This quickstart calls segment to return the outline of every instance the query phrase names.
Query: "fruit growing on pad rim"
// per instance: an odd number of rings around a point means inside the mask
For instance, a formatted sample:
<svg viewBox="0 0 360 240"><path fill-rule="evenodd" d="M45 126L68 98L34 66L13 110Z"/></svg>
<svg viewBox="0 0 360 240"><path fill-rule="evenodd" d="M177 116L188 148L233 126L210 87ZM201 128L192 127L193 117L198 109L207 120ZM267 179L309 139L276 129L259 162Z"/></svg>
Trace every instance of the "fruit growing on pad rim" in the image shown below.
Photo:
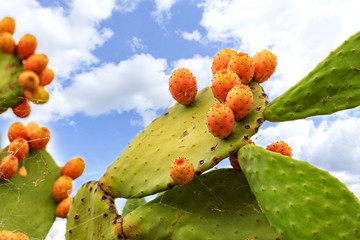
<svg viewBox="0 0 360 240"><path fill-rule="evenodd" d="M182 185L185 184L189 183L193 178L194 176L194 169L193 165L188 159L181 157L179 158L178 158L172 163L170 171L170 175L173 180L177 183Z"/></svg>
<svg viewBox="0 0 360 240"><path fill-rule="evenodd" d="M24 88L25 90L34 91L37 89L40 83L40 81L39 77L35 72L31 71L23 71L19 76L18 81L20 86Z"/></svg>
<svg viewBox="0 0 360 240"><path fill-rule="evenodd" d="M292 157L292 150L290 146L286 143L282 141L278 141L278 142L273 143L269 145L268 145L266 149L270 151L276 152L286 156Z"/></svg>
<svg viewBox="0 0 360 240"><path fill-rule="evenodd" d="M211 88L215 98L219 101L221 102L225 102L226 97L229 91L235 86L241 83L239 78L236 73L228 69L220 69L214 76L212 80L212 84Z"/></svg>
<svg viewBox="0 0 360 240"><path fill-rule="evenodd" d="M227 48L220 50L215 56L212 63L211 70L213 75L218 71L221 69L227 68L228 64L230 60L233 55L237 54L238 53L234 50Z"/></svg>
<svg viewBox="0 0 360 240"><path fill-rule="evenodd" d="M56 209L56 217L65 218L66 218L68 213L69 209L73 202L73 198L65 198L59 203Z"/></svg>
<svg viewBox="0 0 360 240"><path fill-rule="evenodd" d="M30 148L33 150L36 150L45 149L48 142L49 142L50 138L50 131L45 127L38 127L28 132L28 136Z"/></svg>
<svg viewBox="0 0 360 240"><path fill-rule="evenodd" d="M23 100L18 103L18 104L13 107L12 108L13 113L18 117L21 118L25 118L29 116L31 112L31 108L29 104L27 99L23 99Z"/></svg>
<svg viewBox="0 0 360 240"><path fill-rule="evenodd" d="M23 60L33 54L34 54L37 47L37 41L36 37L31 34L24 34L20 39L17 46L17 57L21 60Z"/></svg>
<svg viewBox="0 0 360 240"><path fill-rule="evenodd" d="M19 161L23 161L28 154L29 152L29 145L26 139L22 138L16 138L15 140L11 142L8 148L8 152L7 150L8 155L11 154L16 156Z"/></svg>
<svg viewBox="0 0 360 240"><path fill-rule="evenodd" d="M60 176L55 182L53 186L52 193L53 199L56 201L54 202L59 202L64 199L68 197L71 194L73 185L72 182L73 179L71 177L64 175L65 176Z"/></svg>
<svg viewBox="0 0 360 240"><path fill-rule="evenodd" d="M251 90L249 86L241 84L239 84L232 88L228 93L225 103L227 105L233 110L235 117L235 121L239 121L245 117L247 115L251 108L253 103L253 95Z"/></svg>
<svg viewBox="0 0 360 240"><path fill-rule="evenodd" d="M75 179L82 175L83 172L85 168L85 163L83 159L79 157L76 157L67 162L61 169L61 175L66 175L72 178L73 179Z"/></svg>
<svg viewBox="0 0 360 240"><path fill-rule="evenodd" d="M11 34L12 35L15 31L16 23L15 25L15 20L11 17L5 17L1 19L0 24L0 32L7 32Z"/></svg>
<svg viewBox="0 0 360 240"><path fill-rule="evenodd" d="M0 51L9 54L13 54L15 52L16 46L14 39L13 39L11 34L7 32L0 32Z"/></svg>
<svg viewBox="0 0 360 240"><path fill-rule="evenodd" d="M185 68L181 68L174 71L173 72L169 80L169 89L174 99L179 103L184 105L188 105L192 103L194 100L196 96L197 92L197 85L195 76L191 73L189 69Z"/></svg>
<svg viewBox="0 0 360 240"><path fill-rule="evenodd" d="M277 59L276 55L266 49L255 54L252 58L255 64L255 70L253 78L253 80L259 83L261 83L269 79L270 77L275 71L277 64Z"/></svg>
<svg viewBox="0 0 360 240"><path fill-rule="evenodd" d="M18 160L15 156L11 154L4 157L0 162L0 180L4 179L8 180L12 178L16 173L18 169Z"/></svg>
<svg viewBox="0 0 360 240"><path fill-rule="evenodd" d="M223 139L229 136L231 133L233 129L235 123L235 119L234 114L230 107L224 104L220 103L212 106L209 110L206 117L206 123L209 130L212 135L219 138Z"/></svg>
<svg viewBox="0 0 360 240"><path fill-rule="evenodd" d="M31 54L26 60L23 66L24 68L24 70L28 70L36 72L37 74L41 74L41 73L46 67L48 63L48 59L46 55L44 54Z"/></svg>
<svg viewBox="0 0 360 240"><path fill-rule="evenodd" d="M28 138L27 131L26 127L20 122L15 122L11 124L8 130L8 138L10 142L11 142L17 138L22 138L26 139Z"/></svg>
<svg viewBox="0 0 360 240"><path fill-rule="evenodd" d="M255 65L252 59L248 54L244 53L241 52L232 56L228 64L227 68L235 72L238 76L239 77L242 84L248 84L252 79L254 75L255 67Z"/></svg>

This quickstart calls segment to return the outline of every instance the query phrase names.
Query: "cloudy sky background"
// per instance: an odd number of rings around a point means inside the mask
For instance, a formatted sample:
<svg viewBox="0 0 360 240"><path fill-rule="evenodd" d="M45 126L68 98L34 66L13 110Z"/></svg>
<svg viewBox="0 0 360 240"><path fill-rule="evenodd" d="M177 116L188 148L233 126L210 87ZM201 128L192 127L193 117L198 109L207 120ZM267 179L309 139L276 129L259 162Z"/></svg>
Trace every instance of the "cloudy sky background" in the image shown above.
<svg viewBox="0 0 360 240"><path fill-rule="evenodd" d="M268 82L262 84L271 101L307 74L313 67L346 39L360 30L360 15L358 11L360 4L358 0L307 0L299 1L277 0L238 1L196 0L67 0L61 1L39 0L2 0L0 4L0 17L10 16L16 19L16 30L14 36L16 43L24 33L34 34L38 40L37 52L47 54L50 66L54 71L57 77L49 87L50 101L42 106L32 105L32 115L21 122L36 121L50 129L52 137L47 149L60 166L75 156L82 156L87 163L85 174L74 182L74 195L78 187L88 180L96 180L100 178L109 164L113 162L137 133L174 103L168 90L168 79L173 70L182 67L188 67L197 78L199 89L211 85L211 64L213 56L224 47L253 55L260 50L269 49L278 56L278 65L276 72ZM284 140L292 147L294 158L307 161L322 169L327 170L347 185L360 198L360 144L360 109L356 108L331 115L275 124L266 122L252 139L259 145L265 147L275 141ZM47 239L64 239L66 221L57 219ZM18 120L10 110L0 116L0 133L5 136L11 123ZM9 144L4 136L1 140L1 147ZM220 166L229 166L228 161L224 161Z"/></svg>

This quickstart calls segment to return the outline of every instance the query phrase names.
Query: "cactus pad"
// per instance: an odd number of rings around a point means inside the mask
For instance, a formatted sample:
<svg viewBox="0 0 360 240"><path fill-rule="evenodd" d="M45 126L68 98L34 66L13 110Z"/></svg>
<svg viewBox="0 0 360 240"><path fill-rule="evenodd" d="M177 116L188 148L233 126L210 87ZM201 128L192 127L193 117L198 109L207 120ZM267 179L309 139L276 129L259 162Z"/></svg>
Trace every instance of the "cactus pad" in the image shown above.
<svg viewBox="0 0 360 240"><path fill-rule="evenodd" d="M237 151L240 147L246 144L252 135L256 133L258 129L264 120L263 111L267 103L267 96L261 87L256 83L251 83L250 86L252 90L254 98L254 103L248 115L240 121L235 124L232 134L227 139L220 139L213 136L208 130L206 124L206 115L211 106L217 102L212 93L211 89L207 88L199 92L193 104L186 106L176 104L164 114L156 119L137 136L133 140L118 159L113 162L108 168L106 173L99 181L103 189L115 197L132 198L137 198L156 193L173 187L175 183L170 176L170 167L172 162L179 157L186 157L194 166L196 175L200 175L203 172L211 168L228 156L229 152Z"/></svg>
<svg viewBox="0 0 360 240"><path fill-rule="evenodd" d="M0 181L0 217L0 230L9 230L22 232L26 234L32 239L45 239L47 234L55 220L55 211L57 206L52 197L52 188L54 183L60 174L60 169L50 155L44 150L31 151L24 160L20 163L18 167L25 166L27 170L27 176L23 179L17 174L9 180L5 181ZM7 154L7 147L0 152L1 160Z"/></svg>
<svg viewBox="0 0 360 240"><path fill-rule="evenodd" d="M23 70L22 64L16 56L12 54L5 54L0 51L0 80L1 78L0 85L0 113L7 110L8 108L12 107L18 103L22 100L24 95L24 91L22 87L18 83L18 77Z"/></svg>
<svg viewBox="0 0 360 240"><path fill-rule="evenodd" d="M276 230L279 235L280 239L292 240L305 239L309 240L352 239L360 239L360 208L359 201L351 191L349 191L345 185L325 171L318 169L307 162L299 161L280 154L268 151L260 147L250 144L239 150L238 155L239 163L260 206L264 214L267 218L271 226Z"/></svg>
<svg viewBox="0 0 360 240"><path fill-rule="evenodd" d="M117 233L121 231L121 217L117 212L113 198L109 195L102 191L97 182L93 181L84 184L78 191L71 206L67 216L66 233L66 239L86 240L89 239L121 239L121 235Z"/></svg>
<svg viewBox="0 0 360 240"><path fill-rule="evenodd" d="M229 239L250 239L275 240L277 236L262 213L256 201L242 172L234 169L219 169L202 175L186 185L176 187L166 192L155 199L138 208L124 217L123 224L123 229L126 239L141 239L145 240L166 239L187 240L208 239L206 240Z"/></svg>
<svg viewBox="0 0 360 240"><path fill-rule="evenodd" d="M144 198L135 198L133 199L127 199L127 200L123 208L122 215L122 216L126 216L126 215L134 210L140 206L144 205L146 202Z"/></svg>
<svg viewBox="0 0 360 240"><path fill-rule="evenodd" d="M267 120L274 122L286 121L305 118L311 116L329 114L342 110L356 107L360 105L360 64L359 60L360 48L360 31L347 40L333 51L306 76L296 84L269 104L264 113Z"/></svg>

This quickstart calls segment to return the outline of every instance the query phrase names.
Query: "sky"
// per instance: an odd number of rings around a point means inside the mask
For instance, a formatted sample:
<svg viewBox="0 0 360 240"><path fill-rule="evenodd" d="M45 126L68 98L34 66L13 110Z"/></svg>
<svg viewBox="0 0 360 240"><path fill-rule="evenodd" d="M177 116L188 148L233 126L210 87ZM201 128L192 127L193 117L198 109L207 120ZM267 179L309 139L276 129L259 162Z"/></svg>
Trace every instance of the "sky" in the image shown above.
<svg viewBox="0 0 360 240"><path fill-rule="evenodd" d="M199 90L211 85L211 60L222 48L229 48L252 55L266 48L277 55L278 64L275 74L266 82L262 84L271 101L301 79L334 49L350 36L360 31L360 15L358 11L360 4L359 0L304 0L300 1L280 0L259 0L255 1L231 0L73 0L0 0L0 18L11 15L16 21L16 30L14 36L16 43L25 32L35 35L38 41L37 53L46 53L49 59L49 67L53 69L56 76L54 82L46 88L50 93L50 101L44 105L33 105L30 117L23 119L16 118L10 110L0 115L1 147L9 144L6 136L8 127L15 121L27 122L35 121L49 129L52 136L47 148L60 167L73 157L80 156L86 161L87 166L83 175L74 182L73 196L78 188L86 181L99 179L105 172L107 167L118 157L128 144L144 127L174 104L168 89L168 82L171 72L177 68L186 67L196 76ZM308 162L330 173L346 184L360 198L360 148L358 144L360 136L360 109L356 108L327 116L321 116L277 124L265 122L258 133L252 137L256 144L264 147L282 139L292 147L294 158ZM66 220L57 219L46 240L64 239ZM218 166L229 167L229 161L225 160ZM120 213L123 200L118 200Z"/></svg>

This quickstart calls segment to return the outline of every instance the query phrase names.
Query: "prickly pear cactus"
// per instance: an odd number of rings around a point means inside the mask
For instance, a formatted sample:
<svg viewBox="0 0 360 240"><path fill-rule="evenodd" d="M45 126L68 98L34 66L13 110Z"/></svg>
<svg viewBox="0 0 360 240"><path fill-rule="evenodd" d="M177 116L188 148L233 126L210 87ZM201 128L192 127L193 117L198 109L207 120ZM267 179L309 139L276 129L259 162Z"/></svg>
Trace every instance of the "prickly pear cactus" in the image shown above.
<svg viewBox="0 0 360 240"><path fill-rule="evenodd" d="M262 213L256 201L242 172L234 169L218 169L202 175L186 185L182 186L177 186L144 205L137 208L124 217L122 229L126 239L141 239L148 240L165 239L188 240L207 239L211 240L226 239L250 239L275 240L277 236Z"/></svg>
<svg viewBox="0 0 360 240"><path fill-rule="evenodd" d="M177 157L185 157L193 164L197 175L211 168L228 156L229 152L237 151L242 146L249 142L251 136L257 132L264 120L263 112L267 103L267 96L259 84L255 83L250 83L254 98L254 103L248 115L239 122L235 124L232 134L227 138L223 140L212 136L208 130L206 124L206 115L211 106L216 103L215 99L210 88L207 88L199 92L193 104L189 106L185 106L177 103L164 114L156 119L137 136L129 145L119 158L109 166L106 173L99 181L103 189L115 197L132 198L138 198L168 189L175 185L169 174L171 164Z"/></svg>
<svg viewBox="0 0 360 240"><path fill-rule="evenodd" d="M11 54L5 54L0 51L0 80L1 78L0 85L0 113L7 110L8 108L12 107L22 100L24 95L24 89L20 86L18 82L18 78L23 69L22 63L20 61L15 55Z"/></svg>
<svg viewBox="0 0 360 240"><path fill-rule="evenodd" d="M360 205L359 201L351 191L349 191L345 185L325 171L320 170L306 162L296 160L282 155L278 153L271 152L251 144L239 149L238 156L239 163L244 173L252 191L254 193L263 213L267 218L269 222L279 235L280 239L292 240L305 239L323 240L336 239L360 239Z"/></svg>
<svg viewBox="0 0 360 240"><path fill-rule="evenodd" d="M266 120L276 122L300 119L317 115L330 114L342 110L356 107L360 105L360 64L359 60L360 50L360 31L347 40L331 53L311 71L308 75L280 96L271 102L266 109L265 114Z"/></svg>
<svg viewBox="0 0 360 240"><path fill-rule="evenodd" d="M0 180L0 214L1 218L0 223L0 230L20 231L26 234L31 239L45 239L46 236L55 220L55 211L57 206L52 197L52 189L54 183L60 174L60 169L50 155L46 150L39 150L37 151L31 151L25 159L20 163L19 167L24 166L27 170L27 176L23 179L17 174L8 181ZM7 154L7 147L0 152L1 160Z"/></svg>
<svg viewBox="0 0 360 240"><path fill-rule="evenodd" d="M79 190L76 195L68 213L66 229L66 239L86 240L89 239L122 239L121 232L121 218L116 209L113 197L110 196L101 189L96 181L92 181L84 184Z"/></svg>
<svg viewBox="0 0 360 240"><path fill-rule="evenodd" d="M125 204L123 208L122 215L122 216L126 216L129 213L133 211L137 208L145 204L146 202L144 198L135 198L133 199L128 199Z"/></svg>

